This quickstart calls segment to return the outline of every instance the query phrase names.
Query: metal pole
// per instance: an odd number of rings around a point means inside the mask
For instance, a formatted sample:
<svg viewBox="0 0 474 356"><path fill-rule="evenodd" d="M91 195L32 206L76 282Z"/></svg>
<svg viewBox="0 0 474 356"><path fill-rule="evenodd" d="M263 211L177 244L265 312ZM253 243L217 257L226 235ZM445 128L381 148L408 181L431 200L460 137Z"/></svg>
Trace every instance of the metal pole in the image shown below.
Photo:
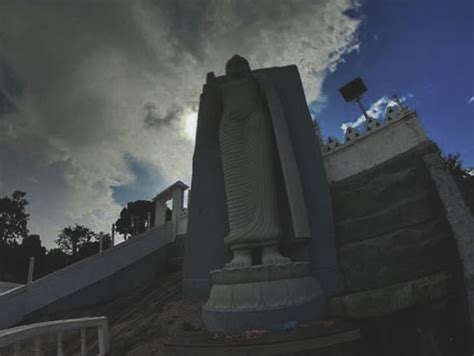
<svg viewBox="0 0 474 356"><path fill-rule="evenodd" d="M102 253L103 249L103 235L100 236L99 247L99 253Z"/></svg>
<svg viewBox="0 0 474 356"><path fill-rule="evenodd" d="M57 355L60 356L64 356L63 345L63 333L61 330L57 335Z"/></svg>
<svg viewBox="0 0 474 356"><path fill-rule="evenodd" d="M34 338L34 352L35 356L41 356L41 340L39 336L38 336Z"/></svg>
<svg viewBox="0 0 474 356"><path fill-rule="evenodd" d="M362 98L357 98L356 101L358 103L359 107L362 112L364 116L367 121L369 120L369 117L360 99Z"/></svg>
<svg viewBox="0 0 474 356"><path fill-rule="evenodd" d="M111 235L111 246L113 247L115 244L115 224L112 224Z"/></svg>
<svg viewBox="0 0 474 356"><path fill-rule="evenodd" d="M98 326L97 330L98 334L98 340L99 352L99 356L105 356L106 351L105 342L105 337L103 327L99 326Z"/></svg>
<svg viewBox="0 0 474 356"><path fill-rule="evenodd" d="M151 226L151 214L149 211L147 214L147 230L150 230Z"/></svg>
<svg viewBox="0 0 474 356"><path fill-rule="evenodd" d="M80 331L81 337L80 335L81 349L81 356L87 356L86 339L86 330L85 328L81 328Z"/></svg>
<svg viewBox="0 0 474 356"><path fill-rule="evenodd" d="M134 217L132 215L131 220L132 234L131 232L132 237L136 235L136 229Z"/></svg>
<svg viewBox="0 0 474 356"><path fill-rule="evenodd" d="M34 268L35 259L34 257L30 257L29 266L28 271L27 284L31 284L33 282L33 278Z"/></svg>

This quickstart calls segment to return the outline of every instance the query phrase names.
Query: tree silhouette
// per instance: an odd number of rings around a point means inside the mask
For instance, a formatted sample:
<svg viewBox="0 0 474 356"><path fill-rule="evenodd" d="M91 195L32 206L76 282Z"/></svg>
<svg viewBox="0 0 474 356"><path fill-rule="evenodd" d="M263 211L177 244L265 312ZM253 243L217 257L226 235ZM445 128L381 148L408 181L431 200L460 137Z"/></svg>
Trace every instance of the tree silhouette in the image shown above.
<svg viewBox="0 0 474 356"><path fill-rule="evenodd" d="M89 243L96 235L93 231L86 227L81 225L76 224L74 227L66 227L61 230L57 240L55 242L61 250L65 253L70 255L74 258L77 254L79 249L85 244Z"/></svg>
<svg viewBox="0 0 474 356"><path fill-rule="evenodd" d="M43 271L45 262L46 248L42 246L42 243L39 235L30 235L25 238L23 238L22 242L15 251L15 262L17 265L15 271L20 281L26 282L30 258L34 257L35 260L34 265L34 279L39 278L45 274Z"/></svg>
<svg viewBox="0 0 474 356"><path fill-rule="evenodd" d="M26 238L28 235L27 221L29 216L26 212L26 207L29 203L25 198L26 192L16 190L11 197L6 196L0 199L0 240L10 244L20 238Z"/></svg>
<svg viewBox="0 0 474 356"><path fill-rule="evenodd" d="M100 243L102 239L102 249L105 250L111 246L111 238L109 234L101 232L95 233L87 227L80 225L70 226L63 228L55 242L59 247L48 250L43 246L39 235L29 235L27 226L28 216L25 209L29 202L25 199L26 193L21 191L15 191L10 197L6 196L0 199L0 280L21 283L26 283L30 258L35 257L34 278L36 279L53 272L79 260L98 253L100 249Z"/></svg>
<svg viewBox="0 0 474 356"><path fill-rule="evenodd" d="M138 201L129 202L126 207L121 210L119 219L115 222L116 230L119 233L126 239L146 231L147 227L148 216L150 215L151 223L152 227L154 223L155 207L153 201L141 200L136 200Z"/></svg>
<svg viewBox="0 0 474 356"><path fill-rule="evenodd" d="M48 250L45 257L44 269L41 271L41 275L45 275L65 267L71 263L71 256L65 253L59 248L53 248Z"/></svg>
<svg viewBox="0 0 474 356"><path fill-rule="evenodd" d="M78 249L75 259L77 261L88 257L98 253L100 249L100 241L102 238L102 251L110 247L111 247L111 236L106 233L100 232L94 235L94 241L89 241L82 243Z"/></svg>

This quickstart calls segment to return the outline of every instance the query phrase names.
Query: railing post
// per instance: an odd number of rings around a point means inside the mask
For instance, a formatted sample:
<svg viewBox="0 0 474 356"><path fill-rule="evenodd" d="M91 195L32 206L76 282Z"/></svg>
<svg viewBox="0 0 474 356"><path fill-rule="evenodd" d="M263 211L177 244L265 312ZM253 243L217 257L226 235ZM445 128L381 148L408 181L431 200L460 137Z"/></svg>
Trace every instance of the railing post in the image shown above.
<svg viewBox="0 0 474 356"><path fill-rule="evenodd" d="M40 356L44 354L46 349L44 345L43 335L48 334L56 337L57 355L64 356L64 334L66 330L80 331L81 356L87 356L88 351L87 346L87 328L97 328L99 355L104 356L110 351L110 343L107 317L100 317L90 318L68 319L27 325L12 329L0 330L0 348L10 346L13 350L10 349L8 355L20 356L26 352L29 355ZM46 345L54 349L54 340L51 345L48 341ZM28 348L28 352L22 345L27 342ZM51 351L56 354L52 349Z"/></svg>
<svg viewBox="0 0 474 356"><path fill-rule="evenodd" d="M111 231L111 247L114 247L115 243L115 224L112 224Z"/></svg>
<svg viewBox="0 0 474 356"><path fill-rule="evenodd" d="M106 351L105 344L105 340L104 329L101 325L97 327L98 337L99 355L97 356L105 356Z"/></svg>
<svg viewBox="0 0 474 356"><path fill-rule="evenodd" d="M35 260L34 257L30 257L29 266L28 271L27 284L31 284L33 281L34 264Z"/></svg>
<svg viewBox="0 0 474 356"><path fill-rule="evenodd" d="M166 200L160 199L159 199L155 201L155 214L154 227L157 227L163 225L166 221L166 215L167 209Z"/></svg>
<svg viewBox="0 0 474 356"><path fill-rule="evenodd" d="M21 356L20 348L20 344L19 343L15 343L14 346L14 354L12 355L17 356Z"/></svg>
<svg viewBox="0 0 474 356"><path fill-rule="evenodd" d="M86 339L86 330L85 328L81 328L80 332L81 334L81 356L87 356Z"/></svg>
<svg viewBox="0 0 474 356"><path fill-rule="evenodd" d="M41 340L39 336L36 336L34 339L34 355L37 356L41 356Z"/></svg>
<svg viewBox="0 0 474 356"><path fill-rule="evenodd" d="M63 345L63 332L59 331L57 335L57 355L60 356L64 356Z"/></svg>
<svg viewBox="0 0 474 356"><path fill-rule="evenodd" d="M99 253L102 253L103 251L103 235L101 235L99 243Z"/></svg>

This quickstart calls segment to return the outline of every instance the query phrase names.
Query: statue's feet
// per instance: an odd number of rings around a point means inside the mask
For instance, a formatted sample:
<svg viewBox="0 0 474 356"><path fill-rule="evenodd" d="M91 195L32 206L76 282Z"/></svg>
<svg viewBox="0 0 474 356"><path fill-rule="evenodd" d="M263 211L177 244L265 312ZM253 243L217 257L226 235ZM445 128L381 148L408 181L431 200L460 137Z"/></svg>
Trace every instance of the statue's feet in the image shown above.
<svg viewBox="0 0 474 356"><path fill-rule="evenodd" d="M233 258L230 262L225 265L226 268L234 268L247 267L252 265L252 261L251 250L249 249L237 249L233 250Z"/></svg>
<svg viewBox="0 0 474 356"><path fill-rule="evenodd" d="M267 246L263 247L262 252L262 262L265 266L266 265L285 264L291 262L290 258L282 256L279 251L277 246L275 245L270 245L272 246Z"/></svg>

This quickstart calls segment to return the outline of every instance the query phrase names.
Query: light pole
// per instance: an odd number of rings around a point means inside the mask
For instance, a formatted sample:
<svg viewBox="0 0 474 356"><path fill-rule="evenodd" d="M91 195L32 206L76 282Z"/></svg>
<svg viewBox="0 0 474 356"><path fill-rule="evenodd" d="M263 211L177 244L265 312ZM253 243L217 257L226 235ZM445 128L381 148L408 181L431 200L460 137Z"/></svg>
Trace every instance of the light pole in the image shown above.
<svg viewBox="0 0 474 356"><path fill-rule="evenodd" d="M346 102L357 102L358 105L367 122L369 121L369 117L361 101L363 94L367 91L367 87L360 77L356 78L339 89L339 91L343 97Z"/></svg>

